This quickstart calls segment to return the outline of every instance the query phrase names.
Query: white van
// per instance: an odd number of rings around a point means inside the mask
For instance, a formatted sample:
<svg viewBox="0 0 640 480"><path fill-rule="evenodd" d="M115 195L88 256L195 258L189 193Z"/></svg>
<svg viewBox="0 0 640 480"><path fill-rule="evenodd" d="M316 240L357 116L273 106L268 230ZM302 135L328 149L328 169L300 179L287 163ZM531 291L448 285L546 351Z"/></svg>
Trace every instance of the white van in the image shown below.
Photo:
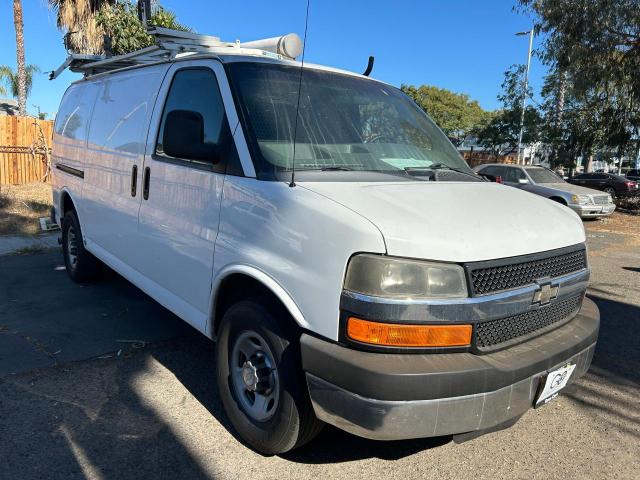
<svg viewBox="0 0 640 480"><path fill-rule="evenodd" d="M55 122L53 186L56 222L61 226L63 251L68 274L79 283L97 280L102 262L217 343L217 381L223 405L235 429L248 444L264 453L283 453L312 439L325 422L363 437L386 440L458 434L472 435L507 427L532 407L543 405L589 369L599 329L599 310L585 295L589 277L583 225L576 214L559 203L482 179L473 172L434 123L397 88L355 73L296 62L283 56L234 45L170 57L162 61L117 64L112 70L84 69L88 76L68 87Z"/></svg>

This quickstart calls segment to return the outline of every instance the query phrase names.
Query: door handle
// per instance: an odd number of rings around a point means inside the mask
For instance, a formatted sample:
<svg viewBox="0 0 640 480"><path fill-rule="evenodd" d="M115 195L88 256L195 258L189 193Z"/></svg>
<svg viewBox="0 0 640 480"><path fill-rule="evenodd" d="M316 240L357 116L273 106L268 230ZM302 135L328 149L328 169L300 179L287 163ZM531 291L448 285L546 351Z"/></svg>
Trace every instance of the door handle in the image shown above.
<svg viewBox="0 0 640 480"><path fill-rule="evenodd" d="M150 173L150 167L146 167L144 171L143 182L143 199L148 201L149 195Z"/></svg>
<svg viewBox="0 0 640 480"><path fill-rule="evenodd" d="M135 197L137 193L137 172L138 170L137 165L133 165L132 169L131 184L131 197Z"/></svg>

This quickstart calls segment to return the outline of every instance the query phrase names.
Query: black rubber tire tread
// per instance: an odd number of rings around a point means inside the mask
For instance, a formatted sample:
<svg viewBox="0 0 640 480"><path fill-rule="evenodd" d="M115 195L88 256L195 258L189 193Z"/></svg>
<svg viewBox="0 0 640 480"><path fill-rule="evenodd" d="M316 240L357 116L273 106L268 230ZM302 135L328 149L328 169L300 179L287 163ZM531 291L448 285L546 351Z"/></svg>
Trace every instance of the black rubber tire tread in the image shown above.
<svg viewBox="0 0 640 480"><path fill-rule="evenodd" d="M102 265L99 260L84 248L84 244L81 227L75 211L70 209L64 216L62 224L62 243L63 255L67 272L73 281L77 283L90 283L95 281L100 276L102 269ZM78 242L77 249L77 264L74 269L70 264L67 249L67 236L71 225L76 233Z"/></svg>
<svg viewBox="0 0 640 480"><path fill-rule="evenodd" d="M255 450L266 455L281 454L299 447L310 441L322 430L324 423L317 419L308 396L305 377L301 367L299 340L300 331L292 332L278 321L278 316L289 314L261 297L242 301L231 306L225 313L222 319L216 349L217 381L222 403L229 419L242 440ZM250 329L256 331L266 340L274 355L280 380L280 398L276 415L265 422L255 422L246 415L235 400L233 390L229 383L229 357L230 341L235 335Z"/></svg>

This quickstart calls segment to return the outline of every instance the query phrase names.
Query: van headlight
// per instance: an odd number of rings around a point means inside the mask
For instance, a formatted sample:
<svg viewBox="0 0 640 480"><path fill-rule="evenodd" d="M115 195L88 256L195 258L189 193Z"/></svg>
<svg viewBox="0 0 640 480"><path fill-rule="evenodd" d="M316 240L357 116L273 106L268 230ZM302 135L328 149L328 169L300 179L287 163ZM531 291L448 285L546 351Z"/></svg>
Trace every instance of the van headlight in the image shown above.
<svg viewBox="0 0 640 480"><path fill-rule="evenodd" d="M468 296L464 271L461 266L454 264L431 262L369 254L361 254L353 256L347 268L344 289L366 295L397 299L463 298Z"/></svg>
<svg viewBox="0 0 640 480"><path fill-rule="evenodd" d="M575 195L575 194L571 196L571 203L576 204L584 205L592 203L591 202L591 197L588 195Z"/></svg>

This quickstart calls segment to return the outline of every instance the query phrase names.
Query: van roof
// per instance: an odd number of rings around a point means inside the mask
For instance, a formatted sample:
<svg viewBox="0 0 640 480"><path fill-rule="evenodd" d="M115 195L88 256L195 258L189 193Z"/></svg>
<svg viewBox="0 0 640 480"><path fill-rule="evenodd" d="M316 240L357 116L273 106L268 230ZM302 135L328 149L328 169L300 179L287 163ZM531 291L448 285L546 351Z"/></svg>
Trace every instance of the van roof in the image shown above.
<svg viewBox="0 0 640 480"><path fill-rule="evenodd" d="M346 75L363 78L382 83L387 83L380 80L350 71L338 68L306 62L303 65L300 61L283 58L273 58L269 56L245 54L237 55L231 54L193 53L179 56L175 58L163 60L152 63L131 65L120 68L86 76L72 83L80 83L98 79L125 71L135 70L165 64L170 64L199 59L213 59L218 60L223 63L230 63L245 62L284 65L307 69L318 70Z"/></svg>

